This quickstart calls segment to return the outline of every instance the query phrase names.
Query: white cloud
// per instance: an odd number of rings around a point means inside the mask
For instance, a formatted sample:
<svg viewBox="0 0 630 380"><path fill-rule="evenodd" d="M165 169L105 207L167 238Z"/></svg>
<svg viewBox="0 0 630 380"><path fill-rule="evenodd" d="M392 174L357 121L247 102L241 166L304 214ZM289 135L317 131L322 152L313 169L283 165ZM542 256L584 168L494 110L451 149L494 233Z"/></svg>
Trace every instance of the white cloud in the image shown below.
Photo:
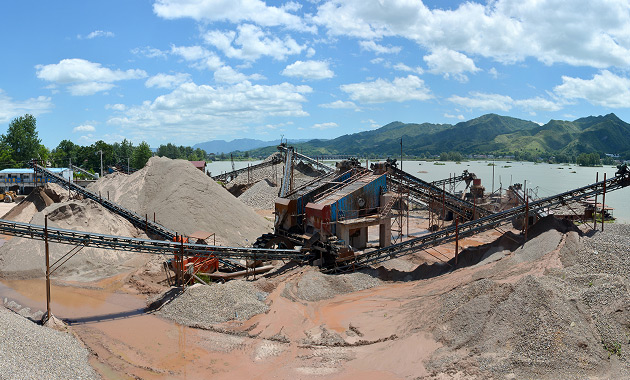
<svg viewBox="0 0 630 380"><path fill-rule="evenodd" d="M429 99L433 97L430 91L426 86L423 80L414 75L410 75L406 77L397 77L391 82L380 78L370 82L365 82L352 84L348 84L340 86L341 90L349 94L351 99L364 103L402 102L412 100L418 100L420 101Z"/></svg>
<svg viewBox="0 0 630 380"><path fill-rule="evenodd" d="M436 74L442 74L447 79L451 76L461 82L467 82L468 78L464 73L469 72L473 73L479 71L472 59L461 53L452 50L441 48L433 50L431 54L423 57L429 68L429 72Z"/></svg>
<svg viewBox="0 0 630 380"><path fill-rule="evenodd" d="M108 104L104 107L107 109L110 109L118 111L123 111L127 108L126 107L124 104L120 104L120 103L118 104Z"/></svg>
<svg viewBox="0 0 630 380"><path fill-rule="evenodd" d="M557 111L563 108L564 103L560 102L555 102L551 100L545 99L541 97L537 97L533 98L520 100L515 100L514 103L515 105L527 110L534 111L544 111L548 112Z"/></svg>
<svg viewBox="0 0 630 380"><path fill-rule="evenodd" d="M27 113L35 116L49 112L54 107L50 97L40 96L36 98L32 98L22 101L15 101L10 97L0 88L0 123L7 123L12 119Z"/></svg>
<svg viewBox="0 0 630 380"><path fill-rule="evenodd" d="M190 81L190 74L184 73L177 73L173 75L161 73L149 78L145 83L145 86L149 88L154 87L171 89L176 87L183 83Z"/></svg>
<svg viewBox="0 0 630 380"><path fill-rule="evenodd" d="M332 36L348 36L366 40L381 39L385 37L403 37L429 49L439 46L449 50L487 57L503 63L514 63L532 57L545 64L564 63L577 66L608 67L628 67L630 62L630 3L626 0L577 0L573 1L555 0L540 1L536 0L497 0L484 3L464 2L453 10L431 9L420 1L398 0L329 0L320 4L312 20L327 29L327 33Z"/></svg>
<svg viewBox="0 0 630 380"><path fill-rule="evenodd" d="M80 39L84 38L87 39L91 39L99 37L114 37L115 35L114 33L109 31L95 30L84 37L80 35L76 36Z"/></svg>
<svg viewBox="0 0 630 380"><path fill-rule="evenodd" d="M140 105L129 107L121 116L109 118L108 123L128 128L134 138L145 139L155 136L169 136L176 127L182 140L191 143L195 141L205 141L211 137L231 135L238 131L245 132L251 123L259 124L268 117L296 117L309 115L302 108L302 104L307 101L304 95L310 93L313 89L308 86L297 86L287 83L272 85L254 85L246 81L230 86L220 86L198 85L194 83L184 83L170 93L158 97L151 101L145 101Z"/></svg>
<svg viewBox="0 0 630 380"><path fill-rule="evenodd" d="M211 22L226 21L237 24L243 22L252 22L259 25L268 27L273 26L284 26L291 29L314 32L317 28L307 25L299 16L289 13L300 9L300 4L293 2L286 3L280 8L266 5L264 1L256 0L157 0L153 7L155 13L159 16L166 19L189 18L199 21L207 21Z"/></svg>
<svg viewBox="0 0 630 380"><path fill-rule="evenodd" d="M415 73L420 74L420 75L424 73L424 71L421 66L420 68L419 66L414 68L410 67L407 65L403 63L399 63L393 66L395 70Z"/></svg>
<svg viewBox="0 0 630 380"><path fill-rule="evenodd" d="M192 62L192 66L201 70L205 69L216 70L224 64L219 57L214 53L200 46L178 46L172 45L170 52L172 54L180 57L189 62Z"/></svg>
<svg viewBox="0 0 630 380"><path fill-rule="evenodd" d="M471 92L469 97L463 97L455 95L448 98L449 101L470 108L475 108L483 110L495 110L508 111L512 108L513 100L510 96L495 94L489 94L477 92Z"/></svg>
<svg viewBox="0 0 630 380"><path fill-rule="evenodd" d="M215 81L219 83L237 83L242 82L248 80L261 80L266 78L259 74L246 75L233 69L231 66L223 66L215 71L214 76Z"/></svg>
<svg viewBox="0 0 630 380"><path fill-rule="evenodd" d="M80 132L93 132L96 130L94 126L87 124L83 124L85 125L80 125L76 127L73 128L73 133Z"/></svg>
<svg viewBox="0 0 630 380"><path fill-rule="evenodd" d="M454 118L460 120L464 120L465 118L464 116L460 114L456 115L450 114L445 112L443 116L447 118Z"/></svg>
<svg viewBox="0 0 630 380"><path fill-rule="evenodd" d="M618 76L607 70L603 70L599 74L595 74L592 79L585 79L562 76L563 83L554 88L554 92L565 99L583 99L594 105L612 108L626 108L630 107L630 78Z"/></svg>
<svg viewBox="0 0 630 380"><path fill-rule="evenodd" d="M367 41L366 40L358 42L362 48L366 50L375 52L377 54L396 54L400 52L402 48L398 46L386 46L380 45L375 42L371 40Z"/></svg>
<svg viewBox="0 0 630 380"><path fill-rule="evenodd" d="M238 33L231 31L220 31L216 30L205 33L204 38L207 43L214 46L225 54L228 58L236 58L250 61L254 61L263 56L269 56L279 60L283 60L290 55L300 54L307 47L304 45L300 45L292 38L288 34L283 40L273 35L267 35L260 27L250 24L238 25Z"/></svg>
<svg viewBox="0 0 630 380"><path fill-rule="evenodd" d="M72 95L90 95L113 88L113 82L124 80L143 78L147 76L146 71L135 69L130 69L125 71L119 70L114 70L104 67L99 63L95 63L82 59L63 59L58 64L40 65L36 65L37 77L44 80L58 84L68 85L68 89Z"/></svg>
<svg viewBox="0 0 630 380"><path fill-rule="evenodd" d="M150 58L167 58L167 52L163 51L159 49L147 46L144 47L131 49L132 54L144 56Z"/></svg>
<svg viewBox="0 0 630 380"><path fill-rule="evenodd" d="M468 97L464 97L456 95L447 98L450 102L464 106L468 108L472 108L490 111L495 111L497 110L506 112L516 106L529 111L557 111L561 109L564 104L563 102L550 100L539 97L516 100L509 96L497 94L492 94L477 92L470 92Z"/></svg>
<svg viewBox="0 0 630 380"><path fill-rule="evenodd" d="M353 109L358 110L357 104L353 103L355 102L338 100L333 102L324 104L320 104L319 106L324 108L339 109Z"/></svg>
<svg viewBox="0 0 630 380"><path fill-rule="evenodd" d="M318 123L313 125L312 128L321 130L334 128L338 127L338 124L334 122L328 122L326 123Z"/></svg>
<svg viewBox="0 0 630 380"><path fill-rule="evenodd" d="M289 65L282 71L282 75L293 77L298 77L306 79L315 80L327 79L334 77L334 72L329 67L329 63L325 61L299 61L299 60Z"/></svg>
<svg viewBox="0 0 630 380"><path fill-rule="evenodd" d="M497 72L496 68L492 67L492 68L488 70L488 73L495 79L497 79L499 74L498 75L498 70Z"/></svg>

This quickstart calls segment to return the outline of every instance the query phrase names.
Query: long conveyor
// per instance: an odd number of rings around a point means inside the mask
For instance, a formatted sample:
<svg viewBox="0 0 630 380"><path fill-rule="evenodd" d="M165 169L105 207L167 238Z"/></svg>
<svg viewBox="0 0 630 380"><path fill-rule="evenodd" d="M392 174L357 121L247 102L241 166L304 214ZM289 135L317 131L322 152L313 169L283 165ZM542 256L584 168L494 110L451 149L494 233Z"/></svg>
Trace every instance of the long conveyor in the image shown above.
<svg viewBox="0 0 630 380"><path fill-rule="evenodd" d="M559 205L579 200L630 186L630 172L621 169L615 177L586 186L548 197L533 201L526 205L519 206L458 225L458 237L464 237L497 227L501 224L509 221L514 218L523 217L526 212L526 208L529 207L529 212L533 213ZM384 248L356 256L351 260L344 261L343 265L339 265L333 268L326 269L327 272L333 272L346 271L352 268L376 264L393 258L406 255L443 244L455 239L456 227L451 226L442 230Z"/></svg>
<svg viewBox="0 0 630 380"><path fill-rule="evenodd" d="M297 250L253 248L247 247L229 247L146 239L109 235L79 231L50 227L46 230L44 226L11 221L0 219L0 234L39 240L44 240L47 233L49 242L116 250L169 255L179 254L183 252L184 256L206 256L213 255L220 259L226 258L239 259L300 260L305 259L306 255Z"/></svg>
<svg viewBox="0 0 630 380"><path fill-rule="evenodd" d="M88 190L83 187L73 183L37 164L33 164L35 171L44 177L87 198L92 199L113 212L122 216L129 221L135 226L142 229L146 229L149 233L171 241L176 236L175 232L159 224L142 217L134 212L106 199Z"/></svg>

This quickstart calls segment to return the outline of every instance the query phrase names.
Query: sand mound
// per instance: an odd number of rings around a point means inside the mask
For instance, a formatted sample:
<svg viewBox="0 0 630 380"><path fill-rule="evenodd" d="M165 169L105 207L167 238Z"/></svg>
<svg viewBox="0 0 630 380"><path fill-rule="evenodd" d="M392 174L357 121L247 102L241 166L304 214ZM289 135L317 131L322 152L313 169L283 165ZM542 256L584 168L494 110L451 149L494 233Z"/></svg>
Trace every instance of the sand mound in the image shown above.
<svg viewBox="0 0 630 380"><path fill-rule="evenodd" d="M434 336L444 346L435 352L427 367L437 372L443 372L449 368L470 365L493 374L500 378L627 378L630 373L628 332L630 325L630 258L623 253L630 241L630 226L608 226L605 233L598 232L592 237L582 237L569 226L567 233L561 233L555 228L559 225L551 220L538 227L540 234L505 257L476 264L475 280L439 296L440 309L432 329ZM518 276L529 271L536 274Z"/></svg>
<svg viewBox="0 0 630 380"><path fill-rule="evenodd" d="M248 245L261 235L271 229L271 224L233 196L226 190L187 161L181 160L173 160L163 157L152 157L143 169L128 176L120 173L106 176L87 187L92 191L105 197L109 194L111 200L141 215L148 214L151 219L155 213L157 222L179 233L188 234L201 230L217 234L217 244L230 245Z"/></svg>
<svg viewBox="0 0 630 380"><path fill-rule="evenodd" d="M278 192L279 188L269 181L265 179L258 182L239 196L239 200L240 200L247 205L255 209L264 210L273 210L275 206L275 202L278 196Z"/></svg>
<svg viewBox="0 0 630 380"><path fill-rule="evenodd" d="M250 282L239 280L233 280L224 284L214 283L209 286L198 284L190 287L180 296L164 306L158 313L162 316L174 320L181 324L192 326L207 326L232 320L244 321L257 314L267 312L269 308L264 301L268 294L257 290Z"/></svg>
<svg viewBox="0 0 630 380"><path fill-rule="evenodd" d="M296 280L287 283L283 291L282 296L293 300L297 299L307 301L318 301L332 298L338 295L367 289L381 285L382 281L368 274L358 272L356 273L336 275L325 275L315 268L307 268L303 274Z"/></svg>
<svg viewBox="0 0 630 380"><path fill-rule="evenodd" d="M134 237L147 238L144 234L123 218L110 212L94 201L88 200L74 200L50 205L43 212L38 212L27 222L44 226L44 214L49 215L48 227L53 227L106 234ZM106 277L134 268L148 260L149 256L145 254L99 249L85 246L81 251L53 273L53 277L58 277L66 280L89 281ZM4 277L30 277L43 276L45 272L45 254L44 241L13 238L0 247L0 274ZM59 259L74 247L73 246L55 243L50 243L50 251L51 263Z"/></svg>

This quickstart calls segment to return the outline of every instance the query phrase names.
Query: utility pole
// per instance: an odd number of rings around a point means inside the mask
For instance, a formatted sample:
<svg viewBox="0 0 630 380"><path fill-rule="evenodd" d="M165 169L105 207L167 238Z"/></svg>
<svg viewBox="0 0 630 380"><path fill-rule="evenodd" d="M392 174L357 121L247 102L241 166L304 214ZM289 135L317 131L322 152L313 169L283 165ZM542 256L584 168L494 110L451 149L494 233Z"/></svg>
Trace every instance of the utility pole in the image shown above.
<svg viewBox="0 0 630 380"><path fill-rule="evenodd" d="M100 176L102 179L103 175L103 169L102 154L103 154L102 150L100 150L94 153L100 153Z"/></svg>

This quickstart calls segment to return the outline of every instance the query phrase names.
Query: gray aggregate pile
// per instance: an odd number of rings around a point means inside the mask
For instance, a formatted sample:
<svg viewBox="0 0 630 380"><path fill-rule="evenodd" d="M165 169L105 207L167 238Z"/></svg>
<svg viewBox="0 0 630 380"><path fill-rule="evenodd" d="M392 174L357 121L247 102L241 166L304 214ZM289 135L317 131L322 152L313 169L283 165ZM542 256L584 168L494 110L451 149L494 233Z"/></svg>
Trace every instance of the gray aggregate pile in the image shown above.
<svg viewBox="0 0 630 380"><path fill-rule="evenodd" d="M0 306L0 379L5 380L34 379L38 380L45 379L98 379L99 377L88 363L88 352L72 335L38 325Z"/></svg>
<svg viewBox="0 0 630 380"><path fill-rule="evenodd" d="M485 278L455 289L441 296L440 321L433 330L435 337L445 345L431 360L428 367L438 370L457 363L456 357L464 361L472 360L458 355L463 350L475 353L474 360L479 368L501 378L630 378L630 248L630 225L607 224L604 231L580 237L576 232L569 232L559 250L561 268L551 264L542 276L526 276L513 283L501 281L501 272L509 268L499 265L495 266L496 273L484 272ZM532 260L532 265L553 249L558 236L546 232L527 242L520 253ZM514 264L522 261L509 258L504 262Z"/></svg>
<svg viewBox="0 0 630 380"><path fill-rule="evenodd" d="M183 294L161 308L158 314L183 325L194 326L208 326L232 320L244 321L255 315L267 312L269 308L264 302L268 294L257 290L251 283L241 280L233 280L222 284L216 283L209 286L199 284L188 288Z"/></svg>
<svg viewBox="0 0 630 380"><path fill-rule="evenodd" d="M307 301L318 301L332 298L339 295L371 288L381 285L382 281L377 278L365 273L358 272L349 274L333 275L324 274L314 268L306 272L297 279L287 283L283 291L282 296L293 300L297 299Z"/></svg>
<svg viewBox="0 0 630 380"><path fill-rule="evenodd" d="M258 182L239 196L239 200L251 207L255 209L264 210L273 210L275 206L275 202L278 196L279 187L276 186L272 183L265 179Z"/></svg>

